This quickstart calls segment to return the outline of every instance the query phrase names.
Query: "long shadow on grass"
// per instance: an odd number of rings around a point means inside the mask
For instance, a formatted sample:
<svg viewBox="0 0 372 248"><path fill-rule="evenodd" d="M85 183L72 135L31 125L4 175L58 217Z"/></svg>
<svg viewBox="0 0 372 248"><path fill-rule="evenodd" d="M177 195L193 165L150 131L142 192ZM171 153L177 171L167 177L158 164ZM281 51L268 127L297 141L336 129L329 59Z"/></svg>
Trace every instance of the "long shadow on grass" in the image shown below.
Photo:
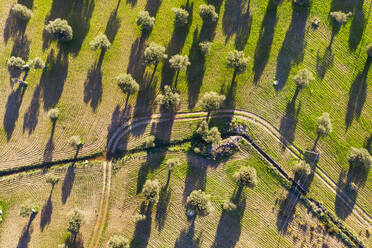
<svg viewBox="0 0 372 248"><path fill-rule="evenodd" d="M324 78L326 73L328 69L332 67L334 62L334 56L332 52L332 47L330 46L328 46L325 50L322 56L320 54L320 48L317 53L316 70L318 76L322 79Z"/></svg>
<svg viewBox="0 0 372 248"><path fill-rule="evenodd" d="M278 6L274 2L270 0L268 3L263 21L260 28L259 39L257 43L254 58L254 65L253 69L254 73L254 83L258 82L261 76L268 61L270 54L275 28L277 21L277 10Z"/></svg>
<svg viewBox="0 0 372 248"><path fill-rule="evenodd" d="M363 10L364 0L358 0L354 1L350 1L355 3L355 6L349 34L349 47L353 52L357 48L362 38L365 26L366 25L365 18Z"/></svg>
<svg viewBox="0 0 372 248"><path fill-rule="evenodd" d="M130 106L125 109L121 110L120 107L120 105L116 105L111 117L111 122L109 126L108 125L108 130L107 143L109 142L111 138L114 133L124 122L128 120L130 116L129 117L130 110ZM124 139L124 142L121 142L120 144L124 149L125 150L127 146L127 139Z"/></svg>
<svg viewBox="0 0 372 248"><path fill-rule="evenodd" d="M36 128L38 122L38 118L40 110L40 102L41 88L39 84L34 91L33 94L31 102L24 115L23 127L23 131L24 133L27 129L29 136L32 132L33 133Z"/></svg>
<svg viewBox="0 0 372 248"><path fill-rule="evenodd" d="M71 193L72 189L75 179L75 166L76 165L72 164L68 167L63 183L62 184L62 193L61 195L62 203L65 204L67 200Z"/></svg>
<svg viewBox="0 0 372 248"><path fill-rule="evenodd" d="M32 213L26 226L22 229L22 233L19 239L17 246L17 248L27 248L31 239L31 235L33 231L33 229L31 226L32 223L36 216L36 214L34 213Z"/></svg>
<svg viewBox="0 0 372 248"><path fill-rule="evenodd" d="M115 9L111 12L109 19L106 25L105 32L104 32L111 44L113 43L116 36L121 25L121 20L117 18L118 11L119 5L120 7L121 0L119 0L117 5Z"/></svg>
<svg viewBox="0 0 372 248"><path fill-rule="evenodd" d="M11 10L10 8L9 13L7 19L6 18L3 34L5 45L9 40L10 38L15 39L24 36L26 28L28 21L25 21L18 18L13 15ZM27 6L28 8L32 9L33 2L32 0L30 1L19 1L17 2Z"/></svg>
<svg viewBox="0 0 372 248"><path fill-rule="evenodd" d="M18 119L20 107L22 103L24 94L26 89L24 86L19 85L18 88L9 95L8 98L5 108L5 113L3 121L3 126L7 136L7 141L9 141L12 135L15 128L15 125Z"/></svg>
<svg viewBox="0 0 372 248"><path fill-rule="evenodd" d="M349 98L348 105L346 113L345 120L346 129L348 129L350 125L351 125L354 118L359 118L362 112L363 107L365 103L367 96L367 79L368 71L372 62L372 58L368 58L365 64L363 71L358 73L358 74L351 86L349 92Z"/></svg>
<svg viewBox="0 0 372 248"><path fill-rule="evenodd" d="M143 53L145 48L145 43L147 38L146 34L142 33L141 37L136 39L133 43L131 47L129 61L127 69L127 73L132 75L137 82L141 83L142 78L145 71L146 66L145 68L143 57Z"/></svg>
<svg viewBox="0 0 372 248"><path fill-rule="evenodd" d="M54 143L54 137L56 122L56 120L55 119L52 123L52 129L50 137L48 141L44 150L43 160L44 162L48 162L52 161L52 157L55 146Z"/></svg>
<svg viewBox="0 0 372 248"><path fill-rule="evenodd" d="M159 200L157 204L156 214L155 218L156 222L159 232L163 229L167 216L167 212L170 201L171 195L171 191L167 186L163 186L160 192L159 199Z"/></svg>
<svg viewBox="0 0 372 248"><path fill-rule="evenodd" d="M286 107L285 114L281 119L280 123L279 132L286 138L281 140L284 146L281 148L285 149L287 142L288 141L292 143L294 141L296 128L298 121L298 115L301 109L301 102L298 106L296 111L296 107L295 104L293 101L289 102L288 102Z"/></svg>
<svg viewBox="0 0 372 248"><path fill-rule="evenodd" d="M195 234L195 221L193 220L189 226L188 229L185 229L181 231L179 238L177 238L174 248L182 248L186 247L191 248L196 248L200 247L201 241L201 233L198 234L196 238L194 238Z"/></svg>
<svg viewBox="0 0 372 248"><path fill-rule="evenodd" d="M53 194L54 186L53 186L50 192L48 199L44 205L41 211L40 224L40 228L42 232L48 224L49 225L51 221L51 217L53 210L52 196Z"/></svg>
<svg viewBox="0 0 372 248"><path fill-rule="evenodd" d="M26 35L21 35L14 37L14 41L11 56L20 57L25 61L27 61L29 56L30 45L31 41L28 39ZM10 83L11 87L13 87L15 82L18 80L22 72L21 70L16 68L10 67L8 67L8 71L10 75ZM27 74L26 72L23 80L27 79L26 78Z"/></svg>
<svg viewBox="0 0 372 248"><path fill-rule="evenodd" d="M151 228L152 220L151 216L152 214L153 206L154 205L150 204L148 206L143 202L140 209L140 214L142 214L146 216L145 220L138 221L136 224L135 229L132 240L130 244L130 247L137 248L143 248L147 247L151 232Z"/></svg>
<svg viewBox="0 0 372 248"><path fill-rule="evenodd" d="M277 90L281 90L284 86L288 78L291 67L294 63L300 63L303 59L305 44L304 45L305 35L305 28L307 19L309 15L310 6L299 6L298 4L292 3L292 17L290 26L287 31L286 35L281 48L278 55L277 59L276 72L276 80L278 80Z"/></svg>
<svg viewBox="0 0 372 248"><path fill-rule="evenodd" d="M148 0L145 7L145 10L149 12L150 16L155 17L156 17L156 15L159 9L162 2L162 0Z"/></svg>
<svg viewBox="0 0 372 248"><path fill-rule="evenodd" d="M293 221L296 206L299 201L299 197L300 193L296 188L293 182L290 190L289 190L287 195L285 199L277 199L275 204L279 204L279 210L276 223L278 231L285 234L287 232L289 224Z"/></svg>

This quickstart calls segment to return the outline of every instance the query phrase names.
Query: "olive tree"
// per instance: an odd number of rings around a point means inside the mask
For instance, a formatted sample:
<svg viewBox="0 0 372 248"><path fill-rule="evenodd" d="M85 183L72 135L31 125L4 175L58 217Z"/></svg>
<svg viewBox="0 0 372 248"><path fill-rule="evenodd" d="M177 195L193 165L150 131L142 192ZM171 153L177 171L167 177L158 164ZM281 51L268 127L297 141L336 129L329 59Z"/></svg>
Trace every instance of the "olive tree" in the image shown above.
<svg viewBox="0 0 372 248"><path fill-rule="evenodd" d="M19 213L20 216L26 218L31 216L32 215L37 214L39 210L39 206L35 203L30 200L28 200L20 206Z"/></svg>
<svg viewBox="0 0 372 248"><path fill-rule="evenodd" d="M198 126L198 127L196 130L196 134L198 134L202 139L202 140L208 144L210 144L214 145L220 143L222 139L221 136L221 135L217 127L213 127L209 129L208 124L206 121L202 121Z"/></svg>
<svg viewBox="0 0 372 248"><path fill-rule="evenodd" d="M58 108L53 108L49 110L47 114L49 119L54 123L58 119L59 115L60 112Z"/></svg>
<svg viewBox="0 0 372 248"><path fill-rule="evenodd" d="M311 71L310 71L306 69L302 69L298 71L298 72L294 77L293 79L296 84L296 91L293 98L292 102L294 102L297 97L298 93L304 88L308 86L310 82L314 81L315 79Z"/></svg>
<svg viewBox="0 0 372 248"><path fill-rule="evenodd" d="M202 55L205 55L209 53L212 45L212 42L204 41L202 42L200 42L199 45L200 53L201 51Z"/></svg>
<svg viewBox="0 0 372 248"><path fill-rule="evenodd" d="M175 87L177 84L177 82L180 70L181 71L185 71L190 64L189 59L187 55L181 55L177 54L173 56L172 56L169 61L170 65L171 68L176 71Z"/></svg>
<svg viewBox="0 0 372 248"><path fill-rule="evenodd" d="M73 235L73 240L75 240L78 233L79 233L81 226L83 222L83 215L82 213L79 209L75 209L70 212L69 213L67 217L68 217L68 221L67 230L68 231Z"/></svg>
<svg viewBox="0 0 372 248"><path fill-rule="evenodd" d="M7 64L9 68L14 69L22 70L24 65L25 65L25 61L20 57L17 57L13 56L11 57L7 60Z"/></svg>
<svg viewBox="0 0 372 248"><path fill-rule="evenodd" d="M148 148L156 147L155 146L155 136L151 135L147 137L146 137L143 143L143 147Z"/></svg>
<svg viewBox="0 0 372 248"><path fill-rule="evenodd" d="M53 174L49 174L46 178L46 183L51 184L51 185L53 189L55 185L59 182L60 178L57 176Z"/></svg>
<svg viewBox="0 0 372 248"><path fill-rule="evenodd" d="M188 19L189 15L188 11L182 8L172 8L173 13L174 11L175 17L175 26L178 27L183 27L187 25L188 23Z"/></svg>
<svg viewBox="0 0 372 248"><path fill-rule="evenodd" d="M29 66L35 69L41 69L45 68L45 62L40 57L36 57L32 60L31 60L29 64L31 65Z"/></svg>
<svg viewBox="0 0 372 248"><path fill-rule="evenodd" d="M233 51L228 53L228 55L226 59L227 66L234 69L234 72L232 82L234 82L236 75L236 74L240 74L245 72L250 59L250 57L245 57L244 52L242 51L235 50Z"/></svg>
<svg viewBox="0 0 372 248"><path fill-rule="evenodd" d="M234 173L233 177L240 189L241 188L245 187L254 188L257 184L258 183L256 170L254 168L247 166L243 166L245 167L241 167L240 170Z"/></svg>
<svg viewBox="0 0 372 248"><path fill-rule="evenodd" d="M150 16L149 12L147 11L139 11L136 20L137 25L141 27L143 31L150 31L153 27L155 23L155 18Z"/></svg>
<svg viewBox="0 0 372 248"><path fill-rule="evenodd" d="M110 48L111 44L109 40L105 34L101 33L93 39L90 43L90 46L92 50L96 50L100 49L104 51L108 50Z"/></svg>
<svg viewBox="0 0 372 248"><path fill-rule="evenodd" d="M311 171L311 169L310 165L303 160L299 160L293 168L294 173L295 173L301 177L310 175Z"/></svg>
<svg viewBox="0 0 372 248"><path fill-rule="evenodd" d="M351 164L356 167L354 168L362 169L367 171L371 168L372 162L372 157L369 153L367 149L363 148L357 148L351 147L349 158L348 157L350 164Z"/></svg>
<svg viewBox="0 0 372 248"><path fill-rule="evenodd" d="M169 184L172 171L173 173L174 168L180 165L180 160L177 158L172 158L174 159L169 159L166 163L166 164L168 168L168 175L166 185L165 187L166 189Z"/></svg>
<svg viewBox="0 0 372 248"><path fill-rule="evenodd" d="M56 39L63 42L71 41L73 37L73 31L71 27L66 20L58 18L57 19L49 21L48 25L46 25L45 30L50 34Z"/></svg>
<svg viewBox="0 0 372 248"><path fill-rule="evenodd" d="M157 179L153 180L147 179L143 187L143 193L146 199L149 203L150 204L157 203L159 199L159 195L160 189L161 188L160 183Z"/></svg>
<svg viewBox="0 0 372 248"><path fill-rule="evenodd" d="M209 215L211 211L212 206L210 200L210 195L207 194L201 190L193 190L187 198L186 203L186 209L189 211L193 211L195 215L203 217Z"/></svg>
<svg viewBox="0 0 372 248"><path fill-rule="evenodd" d="M372 58L372 43L368 45L366 49L367 54L369 58Z"/></svg>
<svg viewBox="0 0 372 248"><path fill-rule="evenodd" d="M222 103L225 99L225 97L224 95L220 95L215 92L211 91L212 92L206 92L202 97L199 103L202 110L208 112L206 119L208 121L211 111L214 111L220 108Z"/></svg>
<svg viewBox="0 0 372 248"><path fill-rule="evenodd" d="M146 66L152 65L156 66L154 68L154 73L160 61L164 60L162 59L167 59L168 56L167 55L165 52L165 48L164 47L153 42L151 42L149 46L145 49L144 54L144 62Z"/></svg>
<svg viewBox="0 0 372 248"><path fill-rule="evenodd" d="M314 144L313 149L314 151L320 138L321 137L325 137L330 133L332 132L332 127L331 120L329 114L330 113L324 112L317 120L317 126L316 130L317 134L317 137Z"/></svg>
<svg viewBox="0 0 372 248"><path fill-rule="evenodd" d="M202 18L204 22L213 22L217 21L218 17L218 15L215 10L215 7L212 5L207 5L201 4L199 8L199 14L201 18Z"/></svg>
<svg viewBox="0 0 372 248"><path fill-rule="evenodd" d="M82 140L81 140L80 136L76 136L78 135L74 136L71 136L69 140L68 141L68 142L70 145L71 146L75 149L79 149L83 144Z"/></svg>
<svg viewBox="0 0 372 248"><path fill-rule="evenodd" d="M108 248L129 248L129 240L123 236L115 235L109 239L109 240L107 244L108 246Z"/></svg>
<svg viewBox="0 0 372 248"><path fill-rule="evenodd" d="M125 105L126 107L128 102L130 94L135 94L139 89L139 85L131 75L123 73L116 77L115 80L118 86L122 92L123 94L127 94L127 96Z"/></svg>
<svg viewBox="0 0 372 248"><path fill-rule="evenodd" d="M11 12L16 18L17 18L24 21L28 21L32 18L33 14L32 10L25 6L25 5L20 4L16 4L12 7Z"/></svg>
<svg viewBox="0 0 372 248"><path fill-rule="evenodd" d="M179 105L180 101L180 95L176 92L171 89L172 88L167 85L164 88L164 92L163 94L159 94L156 100L164 109L172 111Z"/></svg>
<svg viewBox="0 0 372 248"><path fill-rule="evenodd" d="M351 12L345 13L341 11L337 11L333 12L330 12L330 15L334 22L338 25L342 25L346 23L348 19L352 14Z"/></svg>

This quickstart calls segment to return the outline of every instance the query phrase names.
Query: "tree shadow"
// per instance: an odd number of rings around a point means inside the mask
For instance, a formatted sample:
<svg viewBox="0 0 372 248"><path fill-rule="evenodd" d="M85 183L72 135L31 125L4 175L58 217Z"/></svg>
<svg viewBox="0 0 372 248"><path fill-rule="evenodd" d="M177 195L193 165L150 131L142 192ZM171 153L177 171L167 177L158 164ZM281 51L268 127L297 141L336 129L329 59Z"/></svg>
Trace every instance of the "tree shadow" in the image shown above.
<svg viewBox="0 0 372 248"><path fill-rule="evenodd" d="M83 248L84 246L84 242L81 234L79 233L75 235L74 235L70 233L69 234L66 238L64 244L67 246L65 247L78 248Z"/></svg>
<svg viewBox="0 0 372 248"><path fill-rule="evenodd" d="M159 9L162 2L162 0L147 0L146 6L145 7L145 11L148 11L150 15L150 16L155 17L156 17L156 15ZM133 1L137 1L135 0L130 0Z"/></svg>
<svg viewBox="0 0 372 248"><path fill-rule="evenodd" d="M55 56L54 49L51 50L46 61L47 69L43 71L40 81L40 86L42 90L42 94L44 105L44 110L48 109L55 106L58 102L62 94L64 86L68 71L68 55L67 51L62 47L59 51L57 56Z"/></svg>
<svg viewBox="0 0 372 248"><path fill-rule="evenodd" d="M46 162L51 162L52 160L52 155L55 147L54 142L54 135L56 123L56 121L53 121L52 125L52 129L50 137L48 141L44 150L43 161Z"/></svg>
<svg viewBox="0 0 372 248"><path fill-rule="evenodd" d="M355 6L349 34L349 48L353 51L355 51L359 44L362 38L366 23L365 22L365 18L363 10L364 0L355 0Z"/></svg>
<svg viewBox="0 0 372 248"><path fill-rule="evenodd" d="M243 50L249 37L251 29L252 23L252 17L250 14L250 0L242 0L235 1L233 0L227 0L225 4L225 11L222 20L222 25L223 31L226 36L225 43L227 43L234 34L236 34L235 41L235 48L238 50Z"/></svg>
<svg viewBox="0 0 372 248"><path fill-rule="evenodd" d="M24 133L27 129L29 135L33 133L35 130L38 122L38 118L40 110L40 101L41 89L39 85L38 85L35 90L34 90L32 99L30 104L24 115L23 127L23 131Z"/></svg>
<svg viewBox="0 0 372 248"><path fill-rule="evenodd" d="M65 204L67 200L71 193L75 178L75 167L74 163L68 167L64 180L62 184L62 193L61 195L62 203Z"/></svg>
<svg viewBox="0 0 372 248"><path fill-rule="evenodd" d="M35 218L36 217L36 213L32 213L30 217L27 225L23 228L22 233L19 239L17 246L17 248L27 248L31 239L31 235L33 231L33 229L31 226L32 222Z"/></svg>
<svg viewBox="0 0 372 248"><path fill-rule="evenodd" d="M369 137L366 137L364 144L364 148L368 151L369 151L370 154L372 154L372 135L371 133Z"/></svg>
<svg viewBox="0 0 372 248"><path fill-rule="evenodd" d="M127 5L128 4L132 4L131 5L132 8L136 6L138 0L126 0Z"/></svg>
<svg viewBox="0 0 372 248"><path fill-rule="evenodd" d="M30 46L31 41L28 39L26 35L19 35L14 38L13 48L12 49L11 56L20 57L26 62L29 56ZM8 71L10 75L10 84L13 88L15 82L19 79L19 78L22 72L20 69L11 67L8 66ZM25 80L27 76L26 72L23 80Z"/></svg>
<svg viewBox="0 0 372 248"><path fill-rule="evenodd" d="M145 66L143 58L143 54L145 49L145 42L147 38L147 37L143 32L141 36L141 37L136 39L133 43L131 47L130 55L127 69L127 73L132 75L134 79L136 79L137 82L141 82L142 79L145 71L146 66Z"/></svg>
<svg viewBox="0 0 372 248"><path fill-rule="evenodd" d="M25 86L21 86L20 83L17 89L17 90L11 92L11 93L8 97L8 99L5 108L5 113L3 121L3 126L7 136L7 141L9 141L12 135L15 128L15 125L18 119L20 107L22 103L24 94L26 89Z"/></svg>
<svg viewBox="0 0 372 248"><path fill-rule="evenodd" d="M140 209L140 214L142 214L146 216L145 220L138 221L136 224L132 240L130 244L130 247L143 248L147 247L151 232L152 219L151 215L152 215L153 206L152 204L148 204L147 208L146 206L147 205L143 202Z"/></svg>
<svg viewBox="0 0 372 248"><path fill-rule="evenodd" d="M48 199L44 205L41 211L40 224L40 228L42 232L48 224L49 225L51 221L51 217L53 210L52 196L53 192L54 186L53 186L50 192Z"/></svg>
<svg viewBox="0 0 372 248"><path fill-rule="evenodd" d="M95 111L101 101L103 88L102 90L102 71L101 69L104 56L105 52L106 51L102 50L101 51L98 61L96 60L89 70L87 74L87 76L86 80L84 84L84 101L86 104L90 102L90 105L94 112Z"/></svg>
<svg viewBox="0 0 372 248"><path fill-rule="evenodd" d="M259 38L257 43L255 52L254 57L254 65L253 69L254 73L254 83L258 82L261 76L268 61L270 54L276 23L277 25L277 10L278 6L271 0L268 3L263 21L260 28Z"/></svg>
<svg viewBox="0 0 372 248"><path fill-rule="evenodd" d="M299 201L299 195L301 194L297 189L294 182L292 182L292 185L285 199L277 199L275 205L279 204L279 211L277 217L277 221L276 223L278 232L285 234L287 232L289 224L293 221L294 215L296 211L296 206Z"/></svg>
<svg viewBox="0 0 372 248"><path fill-rule="evenodd" d="M298 4L292 3L292 17L290 26L287 31L286 35L281 48L277 57L276 74L275 78L279 82L275 89L281 90L284 86L288 78L291 67L294 63L298 64L303 60L304 52L306 45L304 41L305 39L305 31L306 23L309 13L310 7L306 5L300 7Z"/></svg>
<svg viewBox="0 0 372 248"><path fill-rule="evenodd" d="M189 226L187 230L185 229L181 231L179 238L178 237L175 243L174 248L185 248L183 247L192 248L196 248L200 247L201 241L201 233L198 234L196 238L194 238L195 234L195 219L194 219Z"/></svg>
<svg viewBox="0 0 372 248"><path fill-rule="evenodd" d="M367 77L369 68L372 62L372 58L368 58L366 62L363 71L358 73L358 74L351 86L349 92L349 99L345 119L346 131L352 123L352 122L354 118L359 119L360 116L367 97Z"/></svg>
<svg viewBox="0 0 372 248"><path fill-rule="evenodd" d="M332 52L331 46L328 46L325 50L323 56L320 56L320 48L317 53L316 70L318 76L323 80L328 69L332 67L334 60L334 56Z"/></svg>
<svg viewBox="0 0 372 248"><path fill-rule="evenodd" d="M140 85L140 88L137 95L141 97L137 97L134 113L135 116L140 115L151 115L152 112L154 108L154 105L156 97L156 87L158 79L156 75L152 81L149 73L147 73L143 76L142 80L138 81ZM144 130L146 127L146 125L144 125L139 128L136 128L134 134L141 134L140 130Z"/></svg>
<svg viewBox="0 0 372 248"><path fill-rule="evenodd" d="M108 125L108 130L107 143L109 142L111 138L114 133L123 123L129 119L130 115L130 106L125 109L121 110L120 107L119 103L115 108L113 113L112 114L111 118L111 122L109 126ZM125 148L127 144L128 143L125 143Z"/></svg>
<svg viewBox="0 0 372 248"><path fill-rule="evenodd" d="M6 45L10 38L15 39L24 36L26 28L28 21L25 21L15 17L12 13L11 9L10 8L8 16L5 22L5 25L3 33L4 41ZM33 1L28 1L31 2Z"/></svg>
<svg viewBox="0 0 372 248"><path fill-rule="evenodd" d="M120 5L121 0L119 0L117 5L115 9L111 13L108 22L107 21L105 32L104 32L111 44L113 43L116 36L121 25L121 20L117 18L118 9Z"/></svg>
<svg viewBox="0 0 372 248"><path fill-rule="evenodd" d="M281 142L283 143L282 149L284 150L285 149L288 142L293 142L295 138L295 134L296 128L298 121L298 115L301 109L302 104L300 103L297 108L297 111L295 105L296 104L292 104L292 100L291 102L288 102L286 107L285 114L281 119L280 123L279 132L286 138L284 139L281 138Z"/></svg>
<svg viewBox="0 0 372 248"><path fill-rule="evenodd" d="M159 232L162 231L163 227L164 227L167 216L167 212L170 201L171 195L171 190L165 186L160 190L159 200L157 204L156 214L155 218L158 228Z"/></svg>

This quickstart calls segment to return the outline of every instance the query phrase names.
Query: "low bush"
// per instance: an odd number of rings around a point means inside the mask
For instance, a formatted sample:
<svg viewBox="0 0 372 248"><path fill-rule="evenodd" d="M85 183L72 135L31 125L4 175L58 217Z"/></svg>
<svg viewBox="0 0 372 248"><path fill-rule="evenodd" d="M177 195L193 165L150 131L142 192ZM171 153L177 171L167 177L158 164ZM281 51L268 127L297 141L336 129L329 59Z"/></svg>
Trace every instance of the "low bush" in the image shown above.
<svg viewBox="0 0 372 248"><path fill-rule="evenodd" d="M233 211L237 209L237 206L235 204L230 201L225 201L223 204L223 210L231 212L229 211Z"/></svg>

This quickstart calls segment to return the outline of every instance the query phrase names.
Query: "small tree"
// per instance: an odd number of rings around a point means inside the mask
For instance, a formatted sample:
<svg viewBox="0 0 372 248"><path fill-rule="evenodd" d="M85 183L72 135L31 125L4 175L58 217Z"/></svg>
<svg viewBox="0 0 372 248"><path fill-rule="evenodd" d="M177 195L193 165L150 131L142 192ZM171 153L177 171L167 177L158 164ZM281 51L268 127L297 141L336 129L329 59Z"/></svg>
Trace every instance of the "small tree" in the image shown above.
<svg viewBox="0 0 372 248"><path fill-rule="evenodd" d="M49 21L49 23L45 28L46 31L52 35L53 35L54 38L59 40L63 42L71 41L73 37L73 31L71 27L66 20L58 18L57 19Z"/></svg>
<svg viewBox="0 0 372 248"><path fill-rule="evenodd" d="M160 186L160 182L156 179L155 180L151 180L147 179L143 187L143 192L146 199L147 200L148 200L150 204L155 203L157 203L159 199Z"/></svg>
<svg viewBox="0 0 372 248"><path fill-rule="evenodd" d="M234 50L233 52L229 52L229 53L226 60L227 66L234 69L233 80L232 79L233 83L236 76L236 74L240 74L245 72L249 61L250 59L250 57L245 57L243 51Z"/></svg>
<svg viewBox="0 0 372 248"><path fill-rule="evenodd" d="M176 27L183 27L187 25L188 23L189 12L184 9L180 8L172 8L173 13L174 11L175 17L175 23Z"/></svg>
<svg viewBox="0 0 372 248"><path fill-rule="evenodd" d="M46 183L51 184L52 188L54 188L55 184L57 184L59 182L60 178L57 176L53 174L49 174L46 178Z"/></svg>
<svg viewBox="0 0 372 248"><path fill-rule="evenodd" d="M33 67L35 69L41 69L45 68L45 62L40 57L36 57L32 60L31 60L29 64L30 64L30 67Z"/></svg>
<svg viewBox="0 0 372 248"><path fill-rule="evenodd" d="M339 26L344 24L346 23L348 19L352 14L351 12L345 13L344 13L340 11L334 11L336 12L331 12L330 15L332 19L335 23L335 24L339 25Z"/></svg>
<svg viewBox="0 0 372 248"><path fill-rule="evenodd" d="M181 71L185 71L187 67L191 64L187 55L182 56L182 55L177 54L173 56L172 56L169 61L170 65L171 68L177 72L175 81L177 85L177 82L180 70Z"/></svg>
<svg viewBox="0 0 372 248"><path fill-rule="evenodd" d="M164 109L172 111L179 105L180 101L180 95L176 92L174 92L167 84L164 88L164 92L163 94L159 94L157 98L157 101Z"/></svg>
<svg viewBox="0 0 372 248"><path fill-rule="evenodd" d="M25 61L20 57L17 57L13 56L11 57L7 60L7 64L9 68L15 69L22 70L24 65L25 65Z"/></svg>
<svg viewBox="0 0 372 248"><path fill-rule="evenodd" d="M169 159L166 164L167 164L168 168L168 169L171 173L174 169L174 168L180 165L180 160L177 158L173 158L175 159Z"/></svg>
<svg viewBox="0 0 372 248"><path fill-rule="evenodd" d="M371 167L372 165L372 157L366 149L362 148L357 148L351 147L351 149L349 157L349 162L354 166L359 169L363 169L368 171Z"/></svg>
<svg viewBox="0 0 372 248"><path fill-rule="evenodd" d="M11 11L12 13L15 17L24 21L28 21L32 18L33 14L32 10L28 8L24 5L20 4L16 4L12 7Z"/></svg>
<svg viewBox="0 0 372 248"><path fill-rule="evenodd" d="M203 21L208 22L214 22L218 19L218 15L215 10L215 7L212 5L207 5L202 4L199 8L199 14L203 20Z"/></svg>
<svg viewBox="0 0 372 248"><path fill-rule="evenodd" d="M258 183L256 170L254 168L247 166L240 168L240 170L234 173L233 177L239 187L241 188L245 187L254 188L257 184Z"/></svg>
<svg viewBox="0 0 372 248"><path fill-rule="evenodd" d="M130 74L127 74L123 73L125 74L120 74L115 80L118 86L124 94L127 94L126 103L126 107L128 102L130 94L135 94L139 89L139 84L133 78Z"/></svg>
<svg viewBox="0 0 372 248"><path fill-rule="evenodd" d="M372 58L372 43L368 45L366 49L366 50L368 57Z"/></svg>
<svg viewBox="0 0 372 248"><path fill-rule="evenodd" d="M199 48L201 52L203 55L208 54L209 54L212 44L212 42L204 41L205 42L200 42L199 44Z"/></svg>
<svg viewBox="0 0 372 248"><path fill-rule="evenodd" d="M111 248L129 248L129 240L124 237L124 236L115 235L111 237L108 242L108 247Z"/></svg>
<svg viewBox="0 0 372 248"><path fill-rule="evenodd" d="M79 149L83 144L82 140L81 140L80 136L71 136L68 142L74 149Z"/></svg>
<svg viewBox="0 0 372 248"><path fill-rule="evenodd" d="M212 92L206 92L202 97L199 104L203 111L209 112L208 113L206 118L208 122L208 120L210 115L210 112L219 109L222 103L225 99L225 97L224 95L220 95L215 92L211 91Z"/></svg>
<svg viewBox="0 0 372 248"><path fill-rule="evenodd" d="M311 169L310 165L303 160L299 160L293 168L294 173L298 174L300 176L306 176L310 175L311 171Z"/></svg>
<svg viewBox="0 0 372 248"><path fill-rule="evenodd" d="M20 206L19 213L20 216L25 218L29 217L34 214L37 214L39 210L39 206L35 203L29 200L28 200Z"/></svg>
<svg viewBox="0 0 372 248"><path fill-rule="evenodd" d="M155 18L150 16L149 12L147 11L139 11L136 20L137 25L140 26L141 26L142 30L147 31L148 31L152 29L155 23Z"/></svg>
<svg viewBox="0 0 372 248"><path fill-rule="evenodd" d="M79 209L73 209L68 215L68 222L67 229L73 236L75 241L76 236L79 232L82 224L83 222L83 215Z"/></svg>
<svg viewBox="0 0 372 248"><path fill-rule="evenodd" d="M58 108L53 108L49 110L47 116L48 114L49 119L53 122L54 122L58 119L59 115L60 112Z"/></svg>
<svg viewBox="0 0 372 248"><path fill-rule="evenodd" d="M237 208L236 204L232 203L234 202L228 201L224 201L223 206L223 210L230 212L236 210Z"/></svg>
<svg viewBox="0 0 372 248"><path fill-rule="evenodd" d="M196 130L196 134L198 134L202 139L206 143L214 145L220 143L222 139L221 136L221 135L217 127L212 127L210 130L206 121L202 121L198 126L198 127Z"/></svg>
<svg viewBox="0 0 372 248"><path fill-rule="evenodd" d="M94 50L100 49L105 51L109 49L111 45L111 44L106 35L101 33L99 35L94 38L95 39L91 41L90 44L91 49Z"/></svg>
<svg viewBox="0 0 372 248"><path fill-rule="evenodd" d="M187 198L186 203L186 208L188 211L192 211L197 215L202 217L205 216L209 215L212 207L210 200L210 195L207 194L201 190L193 190Z"/></svg>
<svg viewBox="0 0 372 248"><path fill-rule="evenodd" d="M155 136L149 135L151 136L146 137L144 141L143 146L146 148L150 148L155 147Z"/></svg>
<svg viewBox="0 0 372 248"><path fill-rule="evenodd" d="M330 118L329 113L325 112L317 119L317 138L314 144L313 150L317 149L316 148L317 143L322 136L325 137L330 133L332 132L332 126Z"/></svg>
<svg viewBox="0 0 372 248"><path fill-rule="evenodd" d="M298 88L302 89L303 88L307 87L311 81L314 81L315 79L313 75L309 70L305 69L301 69L293 78Z"/></svg>
<svg viewBox="0 0 372 248"><path fill-rule="evenodd" d="M146 66L151 65L155 65L154 71L155 71L157 66L160 61L167 58L167 54L165 53L165 49L164 47L153 42L145 49L144 54L144 62Z"/></svg>

